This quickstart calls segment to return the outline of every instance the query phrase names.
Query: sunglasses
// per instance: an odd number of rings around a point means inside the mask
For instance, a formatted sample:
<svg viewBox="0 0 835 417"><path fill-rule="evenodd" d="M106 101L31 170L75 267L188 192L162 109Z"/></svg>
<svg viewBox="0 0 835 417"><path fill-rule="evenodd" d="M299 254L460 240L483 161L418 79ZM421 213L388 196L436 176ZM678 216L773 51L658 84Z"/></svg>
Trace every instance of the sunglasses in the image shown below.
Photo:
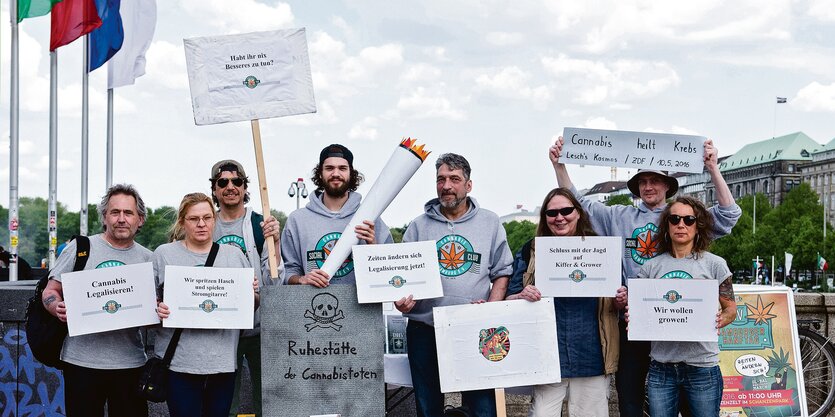
<svg viewBox="0 0 835 417"><path fill-rule="evenodd" d="M559 209L549 209L545 211L545 215L552 218L557 217L558 213L564 217L569 215L574 212L575 208L575 207L571 206L570 207L566 207Z"/></svg>
<svg viewBox="0 0 835 417"><path fill-rule="evenodd" d="M239 187L243 186L244 182L244 179L237 177L235 178L220 178L216 180L216 184L221 188L225 188L229 184L230 180L234 186Z"/></svg>
<svg viewBox="0 0 835 417"><path fill-rule="evenodd" d="M669 215L668 218L668 222L673 225L678 225L683 219L685 226L692 226L697 220L696 216L690 215L685 216L673 215Z"/></svg>

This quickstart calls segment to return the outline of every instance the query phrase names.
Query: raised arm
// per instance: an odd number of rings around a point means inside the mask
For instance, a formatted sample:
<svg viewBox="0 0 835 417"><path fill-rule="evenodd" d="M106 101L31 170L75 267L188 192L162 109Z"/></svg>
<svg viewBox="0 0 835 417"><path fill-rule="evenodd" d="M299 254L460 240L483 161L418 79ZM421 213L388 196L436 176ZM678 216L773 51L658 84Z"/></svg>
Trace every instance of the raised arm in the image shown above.
<svg viewBox="0 0 835 417"><path fill-rule="evenodd" d="M559 161L563 144L563 137L561 135L549 149L549 158L553 166L559 187L573 189L573 184L571 180L566 167L565 164Z"/></svg>
<svg viewBox="0 0 835 417"><path fill-rule="evenodd" d="M718 150L714 147L711 139L707 139L704 144L704 164L711 178L711 181L715 188L718 204L722 207L728 207L734 205L735 203L730 190L719 169L718 162Z"/></svg>

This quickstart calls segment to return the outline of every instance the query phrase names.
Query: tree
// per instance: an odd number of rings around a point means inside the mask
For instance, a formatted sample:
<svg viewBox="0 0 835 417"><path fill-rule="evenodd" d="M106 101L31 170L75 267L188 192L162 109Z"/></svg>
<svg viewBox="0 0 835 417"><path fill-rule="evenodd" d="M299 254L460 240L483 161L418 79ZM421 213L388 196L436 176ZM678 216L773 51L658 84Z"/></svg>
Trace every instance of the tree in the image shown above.
<svg viewBox="0 0 835 417"><path fill-rule="evenodd" d="M403 226L399 227L394 227L390 228L390 232L395 243L401 243L406 229L408 228L408 224L404 224Z"/></svg>
<svg viewBox="0 0 835 417"><path fill-rule="evenodd" d="M526 242L534 237L536 233L537 225L527 220L524 220L520 222L516 220L503 224L507 235L507 239L511 252L515 254Z"/></svg>
<svg viewBox="0 0 835 417"><path fill-rule="evenodd" d="M610 206L617 205L634 206L632 198L629 194L618 194L610 197L605 203L605 205Z"/></svg>

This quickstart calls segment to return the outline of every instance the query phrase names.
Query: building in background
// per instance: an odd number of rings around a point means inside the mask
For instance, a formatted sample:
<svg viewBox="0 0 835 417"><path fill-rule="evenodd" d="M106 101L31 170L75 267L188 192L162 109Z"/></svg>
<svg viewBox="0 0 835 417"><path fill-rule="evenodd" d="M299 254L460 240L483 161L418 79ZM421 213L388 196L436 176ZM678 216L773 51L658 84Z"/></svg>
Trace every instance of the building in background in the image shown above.
<svg viewBox="0 0 835 417"><path fill-rule="evenodd" d="M800 166L800 172L802 177L802 181L808 183L811 187L818 195L821 203L824 207L827 220L831 225L835 214L835 193L833 193L833 182L835 182L835 139L833 139L817 151L812 153L811 157L811 161Z"/></svg>

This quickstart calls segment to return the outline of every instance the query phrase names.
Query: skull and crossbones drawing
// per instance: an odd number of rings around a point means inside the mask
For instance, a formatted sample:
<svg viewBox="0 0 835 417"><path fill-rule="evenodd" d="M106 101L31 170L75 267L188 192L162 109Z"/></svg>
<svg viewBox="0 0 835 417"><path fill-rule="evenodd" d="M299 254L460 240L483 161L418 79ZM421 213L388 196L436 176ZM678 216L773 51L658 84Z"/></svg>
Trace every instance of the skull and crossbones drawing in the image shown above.
<svg viewBox="0 0 835 417"><path fill-rule="evenodd" d="M317 327L324 328L331 328L338 331L341 329L341 325L333 323L344 318L343 311L338 309L338 299L333 295L329 293L321 293L313 297L311 301L311 310L306 310L303 317L311 319L314 321L305 325L305 327L308 332Z"/></svg>

